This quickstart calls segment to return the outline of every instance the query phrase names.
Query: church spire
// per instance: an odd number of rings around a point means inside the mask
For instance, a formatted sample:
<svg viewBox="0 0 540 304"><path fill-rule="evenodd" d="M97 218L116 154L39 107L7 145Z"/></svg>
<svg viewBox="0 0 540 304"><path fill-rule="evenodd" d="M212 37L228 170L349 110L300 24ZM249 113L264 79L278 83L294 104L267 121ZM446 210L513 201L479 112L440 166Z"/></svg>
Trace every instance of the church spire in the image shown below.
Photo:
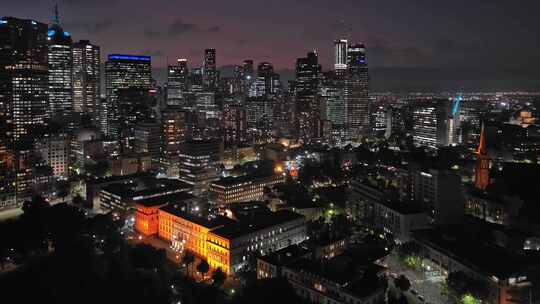
<svg viewBox="0 0 540 304"><path fill-rule="evenodd" d="M484 124L482 124L480 138L478 147L476 151L477 157L475 168L475 178L474 182L476 188L485 191L488 186L489 186L490 182L489 169L490 165L490 161L487 155L486 144L485 131Z"/></svg>
<svg viewBox="0 0 540 304"><path fill-rule="evenodd" d="M482 123L480 138L478 148L477 146L476 154L482 155L486 155L487 153L486 146L485 133L484 124Z"/></svg>

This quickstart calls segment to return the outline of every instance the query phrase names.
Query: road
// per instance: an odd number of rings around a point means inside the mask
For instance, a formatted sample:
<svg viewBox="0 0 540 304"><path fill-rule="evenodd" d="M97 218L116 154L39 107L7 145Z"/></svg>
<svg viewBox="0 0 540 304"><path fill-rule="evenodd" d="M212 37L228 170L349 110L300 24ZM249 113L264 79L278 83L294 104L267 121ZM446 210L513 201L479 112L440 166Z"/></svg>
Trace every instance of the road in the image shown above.
<svg viewBox="0 0 540 304"><path fill-rule="evenodd" d="M411 284L411 288L406 294L408 299L415 298L418 303L423 303L410 291L415 290L418 294L424 298L426 303L442 304L449 303L447 297L441 295L441 283L445 279L442 277L436 277L426 278L425 274L409 269L402 267L400 262L398 260L397 254L393 253L385 259L386 266L391 273L399 275L403 274L408 278Z"/></svg>

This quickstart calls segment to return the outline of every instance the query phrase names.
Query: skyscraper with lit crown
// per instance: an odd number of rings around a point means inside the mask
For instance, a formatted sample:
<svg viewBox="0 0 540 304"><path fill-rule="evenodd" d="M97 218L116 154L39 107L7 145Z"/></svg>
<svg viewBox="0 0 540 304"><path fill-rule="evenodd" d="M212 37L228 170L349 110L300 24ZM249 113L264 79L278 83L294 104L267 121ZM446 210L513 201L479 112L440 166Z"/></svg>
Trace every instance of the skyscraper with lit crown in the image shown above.
<svg viewBox="0 0 540 304"><path fill-rule="evenodd" d="M340 72L346 70L347 68L347 55L348 41L345 39L341 39L334 41L334 69L336 72Z"/></svg>
<svg viewBox="0 0 540 304"><path fill-rule="evenodd" d="M345 96L347 112L347 129L350 138L355 139L367 134L370 130L369 119L370 108L369 87L368 67L366 57L366 47L362 44L353 44L348 46L347 51L347 67L345 81Z"/></svg>
<svg viewBox="0 0 540 304"><path fill-rule="evenodd" d="M105 80L106 90L106 107L101 108L107 111L106 115L100 115L107 118L102 121L102 130L108 135L114 137L119 136L119 100L118 91L121 89L150 89L151 85L151 56L126 55L120 54L110 54L105 66L106 82Z"/></svg>

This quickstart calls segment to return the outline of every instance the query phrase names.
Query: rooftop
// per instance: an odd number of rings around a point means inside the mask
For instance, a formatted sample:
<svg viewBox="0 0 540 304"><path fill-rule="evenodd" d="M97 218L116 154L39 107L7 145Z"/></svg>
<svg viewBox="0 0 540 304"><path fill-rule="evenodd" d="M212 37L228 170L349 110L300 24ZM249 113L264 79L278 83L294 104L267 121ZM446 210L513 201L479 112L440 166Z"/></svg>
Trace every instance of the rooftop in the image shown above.
<svg viewBox="0 0 540 304"><path fill-rule="evenodd" d="M229 239L237 238L248 234L274 226L282 224L287 222L304 218L304 216L288 210L281 210L279 211L259 215L251 220L245 219L234 224L223 226L211 232L214 234Z"/></svg>
<svg viewBox="0 0 540 304"><path fill-rule="evenodd" d="M476 271L487 276L495 276L500 279L506 278L533 265L540 265L540 255L537 253L525 253L519 254L486 242L478 242L479 238L469 235L468 238L460 232L450 230L450 229L435 228L433 229L427 229L417 230L413 232L414 238L422 243L427 244L435 249L440 251Z"/></svg>
<svg viewBox="0 0 540 304"><path fill-rule="evenodd" d="M184 211L183 205L176 204L172 204L159 208L164 212L171 214L184 219L191 222L209 229L213 229L218 227L235 223L235 221L223 216L205 217L189 213Z"/></svg>
<svg viewBox="0 0 540 304"><path fill-rule="evenodd" d="M159 206L167 204L173 204L196 198L188 192L179 192L165 195L143 199L136 202L137 204L142 205L146 207L152 207Z"/></svg>

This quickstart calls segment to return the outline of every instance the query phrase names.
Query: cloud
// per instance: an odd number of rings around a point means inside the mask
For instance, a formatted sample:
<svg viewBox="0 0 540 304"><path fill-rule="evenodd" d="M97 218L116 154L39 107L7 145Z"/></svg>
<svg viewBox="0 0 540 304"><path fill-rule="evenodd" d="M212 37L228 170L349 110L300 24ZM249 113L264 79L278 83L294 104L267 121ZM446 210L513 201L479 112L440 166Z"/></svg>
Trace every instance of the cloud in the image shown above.
<svg viewBox="0 0 540 304"><path fill-rule="evenodd" d="M217 32L221 31L221 27L216 25L207 27L193 23L185 22L181 19L177 19L172 23L163 31L156 30L148 27L145 31L145 35L149 37L174 37L186 34L192 33Z"/></svg>
<svg viewBox="0 0 540 304"><path fill-rule="evenodd" d="M115 23L111 20L89 21L81 21L68 21L64 22L63 27L72 31L76 30L77 31L81 31L92 34L95 34L103 32L113 27L114 27Z"/></svg>

